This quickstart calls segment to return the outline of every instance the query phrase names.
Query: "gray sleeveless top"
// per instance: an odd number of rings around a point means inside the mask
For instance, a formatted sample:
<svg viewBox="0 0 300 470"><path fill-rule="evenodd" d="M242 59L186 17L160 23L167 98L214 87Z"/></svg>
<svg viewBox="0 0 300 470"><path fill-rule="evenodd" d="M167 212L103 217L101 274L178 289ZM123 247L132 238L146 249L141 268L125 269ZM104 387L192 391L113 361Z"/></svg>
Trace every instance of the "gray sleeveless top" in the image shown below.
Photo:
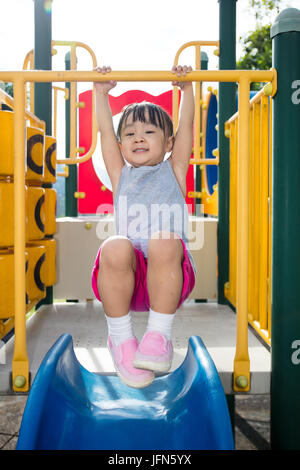
<svg viewBox="0 0 300 470"><path fill-rule="evenodd" d="M184 241L194 271L196 271L194 262L188 247L188 212L184 197L175 176L170 161L166 160L154 166L147 166L133 167L125 164L122 170L114 202L116 234L125 236L130 239L134 246L142 251L146 258L148 253L148 240L156 231L163 231L175 233Z"/></svg>

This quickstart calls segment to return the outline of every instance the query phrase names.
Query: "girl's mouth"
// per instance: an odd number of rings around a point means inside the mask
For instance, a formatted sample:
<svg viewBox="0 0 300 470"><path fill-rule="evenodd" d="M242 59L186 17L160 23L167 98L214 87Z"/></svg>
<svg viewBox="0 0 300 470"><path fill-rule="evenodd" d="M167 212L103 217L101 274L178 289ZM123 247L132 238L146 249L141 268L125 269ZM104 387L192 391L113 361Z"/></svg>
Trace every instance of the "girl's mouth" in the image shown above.
<svg viewBox="0 0 300 470"><path fill-rule="evenodd" d="M132 151L135 153L142 153L148 151L147 149L143 148L139 148Z"/></svg>

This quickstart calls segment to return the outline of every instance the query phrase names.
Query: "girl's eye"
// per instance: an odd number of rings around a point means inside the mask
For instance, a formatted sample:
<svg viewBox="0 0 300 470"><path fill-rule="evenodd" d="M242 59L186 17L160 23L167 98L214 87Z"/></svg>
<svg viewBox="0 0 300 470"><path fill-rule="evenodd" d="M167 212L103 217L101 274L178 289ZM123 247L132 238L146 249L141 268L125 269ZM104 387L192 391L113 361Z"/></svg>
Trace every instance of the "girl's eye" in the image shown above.
<svg viewBox="0 0 300 470"><path fill-rule="evenodd" d="M145 134L151 134L155 132L153 130L149 130L145 132L147 133Z"/></svg>
<svg viewBox="0 0 300 470"><path fill-rule="evenodd" d="M134 135L133 132L128 132L130 133L126 133L125 136L129 137Z"/></svg>

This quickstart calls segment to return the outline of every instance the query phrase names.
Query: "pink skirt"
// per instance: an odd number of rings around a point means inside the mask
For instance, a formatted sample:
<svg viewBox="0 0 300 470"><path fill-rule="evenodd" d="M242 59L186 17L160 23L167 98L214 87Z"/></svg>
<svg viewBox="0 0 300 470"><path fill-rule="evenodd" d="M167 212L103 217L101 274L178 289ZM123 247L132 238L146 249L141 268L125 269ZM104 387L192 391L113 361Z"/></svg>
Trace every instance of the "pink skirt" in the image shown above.
<svg viewBox="0 0 300 470"><path fill-rule="evenodd" d="M136 258L135 286L131 301L130 310L133 311L149 311L150 305L149 296L147 286L147 266L148 262L142 251L134 247ZM182 262L183 282L182 291L177 308L179 308L183 302L187 299L194 287L195 283L195 273L188 255L186 247L183 241L181 240L184 252L184 258ZM98 300L101 301L97 285L97 280L99 269L99 260L101 249L100 247L97 255L92 273L92 288L95 295Z"/></svg>

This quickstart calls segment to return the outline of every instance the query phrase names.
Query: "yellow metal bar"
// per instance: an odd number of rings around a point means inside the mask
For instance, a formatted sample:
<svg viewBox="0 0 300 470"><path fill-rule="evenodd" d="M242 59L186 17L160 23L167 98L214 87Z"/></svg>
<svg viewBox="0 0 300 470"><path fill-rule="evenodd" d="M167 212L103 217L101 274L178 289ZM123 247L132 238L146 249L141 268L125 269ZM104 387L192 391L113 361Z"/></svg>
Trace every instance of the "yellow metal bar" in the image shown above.
<svg viewBox="0 0 300 470"><path fill-rule="evenodd" d="M236 254L237 244L236 240L237 234L237 139L238 121L237 119L230 124L230 133L231 137L230 144L230 189L229 228L230 233L229 236L230 255L229 266L229 300L234 306L236 303Z"/></svg>
<svg viewBox="0 0 300 470"><path fill-rule="evenodd" d="M250 107L252 107L254 103L260 101L262 96L270 96L274 97L275 94L277 90L277 74L276 69L271 69L272 73L274 74L273 77L272 82L268 83L250 99ZM227 123L229 123L236 119L238 116L238 112L237 112L231 116L227 121Z"/></svg>
<svg viewBox="0 0 300 470"><path fill-rule="evenodd" d="M30 122L30 124L35 126L45 131L45 122L41 120L35 115L33 114L29 111L25 111L25 115L26 119ZM14 109L15 103L14 99L0 88L0 102L2 102L6 104L13 109Z"/></svg>
<svg viewBox="0 0 300 470"><path fill-rule="evenodd" d="M51 87L54 91L54 96L53 115L53 136L56 137L57 121L57 92L59 91L63 91L65 100L67 100L69 97L69 90L70 89L61 87L55 86Z"/></svg>
<svg viewBox="0 0 300 470"><path fill-rule="evenodd" d="M199 70L201 69L201 46L215 46L219 47L219 41L191 41L184 44L178 49L174 59L173 65L178 65L179 57L183 50L190 47L195 47L196 56L195 59L195 68ZM174 132L176 133L178 125L179 115L179 91L176 85L173 89L173 120ZM200 107L201 95L201 85L196 84L195 95L195 128L199 127L199 133L200 131L200 114L198 118L197 113L201 111ZM195 151L198 152L198 147L196 147ZM197 153L194 155L199 156ZM199 119L199 124L197 123Z"/></svg>
<svg viewBox="0 0 300 470"><path fill-rule="evenodd" d="M70 87L70 157L76 158L77 136L77 110L76 106L77 98L77 86L76 82L71 82ZM71 44L70 63L70 68L72 71L77 69L76 62L77 62L76 55L76 48L75 44ZM59 163L63 163L60 160Z"/></svg>
<svg viewBox="0 0 300 470"><path fill-rule="evenodd" d="M98 82L110 80L114 80L122 82L172 82L174 79L174 74L170 71L113 71L105 75L92 71L49 71L31 70L29 71L0 71L0 80L5 81L11 81L21 79L24 81L43 82L70 82L74 81L87 82ZM199 81L224 82L237 82L246 79L250 82L260 81L261 82L268 82L276 79L276 74L274 70L265 71L255 70L194 70L185 76L181 77L181 81L191 81L195 82Z"/></svg>
<svg viewBox="0 0 300 470"><path fill-rule="evenodd" d="M201 108L200 104L201 98L201 86L200 82L195 82L195 102L194 125L194 160L200 160L200 122L200 118ZM200 45L196 45L195 50L195 59L196 69L201 70L201 52Z"/></svg>
<svg viewBox="0 0 300 470"><path fill-rule="evenodd" d="M24 80L15 78L14 82L14 95L15 99L14 120L14 150L15 154L14 161L14 259L15 281L15 336L14 351L12 365L12 369L13 389L24 392L29 390L29 365L26 344L26 323L25 314L26 310L25 295L25 112L24 107L25 85Z"/></svg>
<svg viewBox="0 0 300 470"><path fill-rule="evenodd" d="M190 158L190 164L205 165L219 165L219 158L212 159L208 159L202 158L196 159L192 158L191 160Z"/></svg>
<svg viewBox="0 0 300 470"><path fill-rule="evenodd" d="M14 326L14 317L11 317L6 320L0 320L0 339L2 339L7 333L11 331Z"/></svg>
<svg viewBox="0 0 300 470"><path fill-rule="evenodd" d="M259 265L260 277L259 304L259 316L261 329L267 330L268 323L267 320L267 312L268 286L267 282L268 272L268 201L269 162L268 160L269 154L269 144L268 140L269 132L269 108L268 104L269 98L266 96L262 96L261 101L261 128L260 133L261 137L260 142L260 211L260 267Z"/></svg>
<svg viewBox="0 0 300 470"><path fill-rule="evenodd" d="M29 51L25 57L23 65L23 70L27 70L29 65L29 69L34 69L34 50L32 49L33 50ZM29 88L30 108L29 106L30 112L34 114L34 83L29 83ZM27 108L27 97L25 92L25 108ZM27 91L27 87L26 85L26 89Z"/></svg>
<svg viewBox="0 0 300 470"><path fill-rule="evenodd" d="M236 351L234 361L234 390L248 391L250 388L250 363L248 351L248 237L249 215L249 131L249 92L250 86L248 77L244 76L239 83L239 118L238 141L238 172L237 195L237 297L236 308L237 312Z"/></svg>
<svg viewBox="0 0 300 470"><path fill-rule="evenodd" d="M259 275L260 245L260 215L259 211L260 201L260 132L260 100L254 104L253 111L253 147L254 169L253 179L254 189L253 200L254 198L253 217L253 230L254 242L253 263L254 279L253 291L250 293L252 297L252 305L253 309L252 314L254 320L259 320L259 301L260 279Z"/></svg>
<svg viewBox="0 0 300 470"><path fill-rule="evenodd" d="M272 223L272 126L270 122L269 129L269 182L268 203L269 201L268 210L268 269L268 334L271 338L271 285L272 287L271 278L271 263L272 241L272 229L271 231ZM269 120L272 115L272 108L273 104L272 100L270 100Z"/></svg>
<svg viewBox="0 0 300 470"><path fill-rule="evenodd" d="M249 235L248 258L248 319L253 319L253 303L254 281L255 274L253 266L254 264L254 196L255 188L254 169L254 165L253 124L253 105L250 109L249 130Z"/></svg>
<svg viewBox="0 0 300 470"><path fill-rule="evenodd" d="M76 48L82 48L88 51L92 59L93 67L96 67L97 65L97 60L95 55L93 51L89 46L84 43L76 41L65 41L53 40L52 42L52 46L70 46Z"/></svg>
<svg viewBox="0 0 300 470"><path fill-rule="evenodd" d="M204 41L191 41L184 44L179 48L176 54L174 64L177 65L178 63L179 57L183 50L189 47L194 46L215 46L219 47L219 41L208 41L202 40Z"/></svg>

